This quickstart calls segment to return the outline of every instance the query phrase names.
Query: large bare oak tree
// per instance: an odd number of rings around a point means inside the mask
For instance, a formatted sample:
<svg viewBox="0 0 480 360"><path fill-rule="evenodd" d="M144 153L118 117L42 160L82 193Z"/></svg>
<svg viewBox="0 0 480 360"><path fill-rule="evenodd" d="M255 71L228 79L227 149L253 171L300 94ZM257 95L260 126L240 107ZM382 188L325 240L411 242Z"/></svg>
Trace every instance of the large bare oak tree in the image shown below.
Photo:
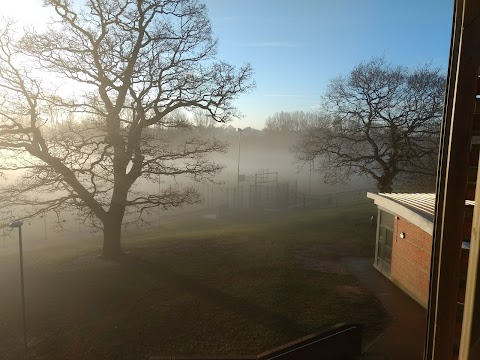
<svg viewBox="0 0 480 360"><path fill-rule="evenodd" d="M419 179L431 178L433 185L435 173L445 79L440 70L425 66L409 69L401 66L393 67L382 58L375 58L357 66L346 76L337 77L330 82L323 100L325 113L317 125L304 132L295 148L296 158L303 163L316 159L317 170L323 174L327 182L347 179L353 174L368 176L375 181L380 192L392 192L395 179L414 180L418 183Z"/></svg>
<svg viewBox="0 0 480 360"><path fill-rule="evenodd" d="M197 180L212 177L221 167L208 159L208 153L225 150L225 145L213 139L182 137L180 141L173 138L177 132L169 128L183 127L185 122L172 115L180 109L201 109L217 121L223 122L238 114L232 102L238 95L247 91L253 86L251 69L248 64L238 69L227 63L215 60L217 42L213 37L205 5L193 0L86 0L81 4L68 0L46 0L45 4L53 9L56 16L45 31L28 30L19 39L11 23L4 19L0 37L0 132L1 170L21 173L18 178L1 189L2 206L22 206L22 217L38 216L47 211L62 211L74 207L104 230L103 255L110 258L121 255L121 225L127 210L132 208L142 214L145 209L161 206L168 207L199 201L199 195L193 187L169 187L159 194L151 194L138 184L143 181L158 181L159 176L190 176ZM54 127L52 113L59 120ZM50 85L46 73L53 81ZM160 138L153 133L163 134Z"/></svg>

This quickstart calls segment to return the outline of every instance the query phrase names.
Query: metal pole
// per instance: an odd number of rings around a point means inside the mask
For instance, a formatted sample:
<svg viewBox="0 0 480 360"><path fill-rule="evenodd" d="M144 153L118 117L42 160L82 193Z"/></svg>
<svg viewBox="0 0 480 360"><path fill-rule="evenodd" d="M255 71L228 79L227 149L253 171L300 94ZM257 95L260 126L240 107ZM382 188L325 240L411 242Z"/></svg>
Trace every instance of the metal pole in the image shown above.
<svg viewBox="0 0 480 360"><path fill-rule="evenodd" d="M22 307L23 321L23 331L24 343L25 349L28 349L27 340L27 330L26 320L25 301L24 282L23 261L23 256L22 237L22 233L21 226L19 226L19 240L20 260L20 264L21 286Z"/></svg>
<svg viewBox="0 0 480 360"><path fill-rule="evenodd" d="M309 178L308 191L309 195L311 195L311 182L312 174L313 160L310 160Z"/></svg>
<svg viewBox="0 0 480 360"><path fill-rule="evenodd" d="M161 174L159 174L158 177L158 182L159 180L158 187L158 194L160 200L161 194ZM158 225L160 228L161 224L161 206L159 206L158 221Z"/></svg>
<svg viewBox="0 0 480 360"><path fill-rule="evenodd" d="M274 200L276 204L274 205L278 206L278 197L279 192L278 177L278 172L275 172L275 185Z"/></svg>
<svg viewBox="0 0 480 360"><path fill-rule="evenodd" d="M240 176L239 178L240 173L239 170L240 166L240 162L241 144L241 140L240 142L241 136L241 131L242 131L239 127L238 130L238 153L237 172L237 193L236 206L238 209L238 196L239 182Z"/></svg>

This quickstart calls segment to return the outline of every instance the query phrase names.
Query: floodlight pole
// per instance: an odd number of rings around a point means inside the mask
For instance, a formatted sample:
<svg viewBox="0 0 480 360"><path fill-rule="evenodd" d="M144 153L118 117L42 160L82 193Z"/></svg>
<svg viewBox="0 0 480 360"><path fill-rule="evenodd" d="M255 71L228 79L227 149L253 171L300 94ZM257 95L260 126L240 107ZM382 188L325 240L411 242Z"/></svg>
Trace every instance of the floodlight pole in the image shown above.
<svg viewBox="0 0 480 360"><path fill-rule="evenodd" d="M10 227L15 228L16 226L19 230L19 241L20 263L21 286L22 307L23 323L23 334L25 350L29 349L28 348L27 341L27 331L26 318L25 301L24 280L23 261L23 257L22 234L22 230L21 228L24 222L20 221L16 221L12 223L11 222Z"/></svg>

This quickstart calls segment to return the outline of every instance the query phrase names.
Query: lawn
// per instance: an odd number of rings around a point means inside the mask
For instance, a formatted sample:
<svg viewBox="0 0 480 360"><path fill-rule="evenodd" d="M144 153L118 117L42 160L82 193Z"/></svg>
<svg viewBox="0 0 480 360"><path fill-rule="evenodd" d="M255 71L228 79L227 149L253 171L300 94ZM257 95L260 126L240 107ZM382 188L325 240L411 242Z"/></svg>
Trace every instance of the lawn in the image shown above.
<svg viewBox="0 0 480 360"><path fill-rule="evenodd" d="M257 353L341 322L365 323L367 341L377 335L389 318L377 299L364 289L341 262L342 257L374 256L375 231L368 218L376 210L371 204L352 207L320 210L308 210L230 215L217 220L200 217L186 217L166 223L159 229L148 232L125 235L124 246L132 259L123 263L105 261L98 257L100 242L88 241L74 248L63 246L27 251L25 255L27 304L30 356L36 359L146 359L154 355L226 354L250 354ZM22 356L17 255L0 255L0 284L3 290L0 305L0 353L7 359L18 359Z"/></svg>

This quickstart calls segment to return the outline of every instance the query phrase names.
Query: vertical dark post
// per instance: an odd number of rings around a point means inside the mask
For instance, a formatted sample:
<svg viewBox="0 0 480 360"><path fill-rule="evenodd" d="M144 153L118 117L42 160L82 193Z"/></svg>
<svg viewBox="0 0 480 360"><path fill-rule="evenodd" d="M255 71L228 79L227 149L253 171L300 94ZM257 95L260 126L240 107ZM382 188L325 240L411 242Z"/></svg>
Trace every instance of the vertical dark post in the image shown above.
<svg viewBox="0 0 480 360"><path fill-rule="evenodd" d="M439 153L437 169L434 228L430 277L429 296L427 312L427 325L425 343L424 359L429 360L433 358L435 343L437 300L440 250L440 244L441 232L444 215L444 201L446 185L448 162L448 155L450 143L449 137L452 124L452 119L453 105L456 89L457 70L462 26L463 0L455 0L453 10L453 20L451 42L450 46L449 67L447 75L446 90L440 136Z"/></svg>
<svg viewBox="0 0 480 360"><path fill-rule="evenodd" d="M311 195L311 182L313 166L313 160L310 160L309 165L310 165L309 174L308 192L309 195Z"/></svg>
<svg viewBox="0 0 480 360"><path fill-rule="evenodd" d="M254 191L254 206L256 209L257 205L257 175L259 174L255 174Z"/></svg>
<svg viewBox="0 0 480 360"><path fill-rule="evenodd" d="M441 138L439 164L437 172L436 203L430 283L425 359L446 360L458 358L458 334L456 330L462 316L463 306L459 305L459 293L462 245L464 237L464 225L470 216L466 211L467 187L475 108L480 52L478 37L480 30L478 1L468 0L456 0L455 5L450 57Z"/></svg>
<svg viewBox="0 0 480 360"><path fill-rule="evenodd" d="M158 194L160 200L161 194L161 174L158 174L158 182L159 180L158 187ZM159 206L158 221L158 225L160 228L161 224L161 206Z"/></svg>
<svg viewBox="0 0 480 360"><path fill-rule="evenodd" d="M20 260L20 264L21 286L22 307L23 323L23 332L25 350L29 347L27 346L26 321L25 301L24 282L23 261L22 233L21 226L19 226L19 244Z"/></svg>
<svg viewBox="0 0 480 360"><path fill-rule="evenodd" d="M240 128L237 129L238 133L238 153L237 172L237 192L236 194L237 198L235 198L235 204L237 208L239 207L238 202L239 202L238 197L238 193L240 178L240 170L239 172L240 166L240 162L241 144L241 133L242 129Z"/></svg>
<svg viewBox="0 0 480 360"><path fill-rule="evenodd" d="M279 193L278 176L278 172L275 172L275 202L276 204L274 205L278 206L279 202Z"/></svg>

